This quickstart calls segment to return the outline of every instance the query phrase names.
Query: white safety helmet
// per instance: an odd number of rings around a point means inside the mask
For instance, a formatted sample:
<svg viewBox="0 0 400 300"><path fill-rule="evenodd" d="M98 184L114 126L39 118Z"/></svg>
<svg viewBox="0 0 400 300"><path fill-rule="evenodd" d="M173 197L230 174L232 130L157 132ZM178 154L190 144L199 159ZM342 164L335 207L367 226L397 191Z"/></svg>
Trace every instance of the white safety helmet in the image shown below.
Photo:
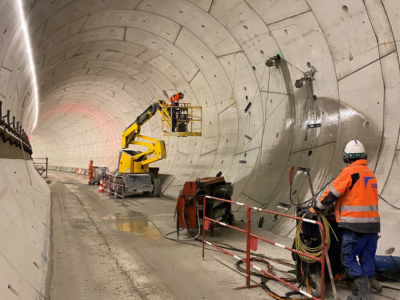
<svg viewBox="0 0 400 300"><path fill-rule="evenodd" d="M365 148L361 142L357 140L350 140L346 145L344 149L344 152L349 159L361 159L366 158Z"/></svg>

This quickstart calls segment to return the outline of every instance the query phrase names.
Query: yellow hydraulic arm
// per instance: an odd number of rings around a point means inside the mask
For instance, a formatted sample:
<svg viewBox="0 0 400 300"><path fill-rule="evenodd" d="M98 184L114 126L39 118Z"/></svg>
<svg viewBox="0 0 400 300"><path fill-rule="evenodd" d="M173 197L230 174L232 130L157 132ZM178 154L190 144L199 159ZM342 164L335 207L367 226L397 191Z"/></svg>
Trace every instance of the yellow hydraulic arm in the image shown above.
<svg viewBox="0 0 400 300"><path fill-rule="evenodd" d="M149 173L149 164L158 160L166 158L165 144L163 140L159 140L140 135L141 126L143 125L158 112L160 115L170 119L170 118L165 101L160 100L153 103L129 126L125 130L122 134L121 143L123 149L128 148L130 144L147 147L149 150L142 152L138 152L130 150L123 150L120 153L119 164L119 173ZM137 138L141 139L146 141L136 141ZM155 156L151 158L147 157L151 155ZM168 122L169 127L171 126Z"/></svg>

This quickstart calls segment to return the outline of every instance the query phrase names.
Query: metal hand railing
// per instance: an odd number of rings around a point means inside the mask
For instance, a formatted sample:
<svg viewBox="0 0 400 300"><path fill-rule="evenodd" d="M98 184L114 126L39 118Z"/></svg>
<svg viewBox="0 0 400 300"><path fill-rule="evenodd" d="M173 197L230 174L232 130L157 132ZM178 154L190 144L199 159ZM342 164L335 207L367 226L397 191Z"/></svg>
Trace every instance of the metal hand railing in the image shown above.
<svg viewBox="0 0 400 300"><path fill-rule="evenodd" d="M203 246L203 260L204 258L205 244L209 245L224 253L229 255L237 260L243 261L246 265L246 286L237 288L250 288L260 285L250 285L251 267L259 271L292 289L313 300L324 300L325 276L325 227L321 222L284 214L255 207L249 207L245 204L238 202L228 200L209 196L205 196L203 203L203 238L202 242ZM309 258L321 263L321 298L317 298L280 278L253 264L250 260L251 239L261 240L273 245ZM258 236L251 233L251 210L278 215L288 218L310 223L318 225L320 227L321 237L321 257L316 257L311 255L291 248ZM205 239L205 231L208 230L209 222L214 222L226 227L231 228L246 234L246 259L233 254L228 251L217 246ZM245 207L247 215L246 226L246 230L241 229L210 218L206 216L206 203L207 199L213 199L238 205Z"/></svg>

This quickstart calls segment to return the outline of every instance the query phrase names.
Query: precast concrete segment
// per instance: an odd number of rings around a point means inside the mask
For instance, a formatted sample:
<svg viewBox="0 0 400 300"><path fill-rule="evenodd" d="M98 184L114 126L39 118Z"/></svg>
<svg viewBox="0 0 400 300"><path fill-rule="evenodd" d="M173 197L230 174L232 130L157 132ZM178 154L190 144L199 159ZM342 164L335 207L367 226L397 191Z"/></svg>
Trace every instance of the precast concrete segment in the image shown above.
<svg viewBox="0 0 400 300"><path fill-rule="evenodd" d="M127 126L153 101L167 98L177 91L185 92L185 101L203 106L203 138L165 138L168 158L156 164L167 178L163 184L163 194L174 199L185 181L208 176L215 176L219 171L234 184L234 200L280 212L279 201L288 204L288 173L291 165L310 167L316 191L320 189L345 166L341 161L343 147L350 138L361 139L367 147L369 167L376 172L379 192L386 201L397 207L395 182L399 127L398 105L399 81L399 56L397 50L400 37L399 4L395 0L340 2L307 0L277 2L258 0L180 0L168 5L164 0L124 1L63 0L57 1L44 0L29 3L27 18L34 46L40 90L42 115L31 141L35 156L48 155L52 165L75 168L86 168L90 158L113 169L117 162L121 131ZM22 33L18 22L13 17L13 1L1 1L0 48L0 98L4 107L20 118L25 128L30 128L34 115L34 108L26 55L21 47ZM264 228L286 235L293 233L293 224L272 216L265 216ZM380 207L385 237L391 224L397 224L398 210L382 201ZM293 185L296 201L301 202L309 198L306 175L297 173ZM160 139L160 121L154 117L143 129L143 134ZM315 70L312 82L296 88L294 83L310 70ZM277 67L265 67L265 61L278 53L286 60ZM381 254L391 240L383 238L378 250ZM260 215L254 213L253 222L258 222ZM243 213L239 207L237 220Z"/></svg>
<svg viewBox="0 0 400 300"><path fill-rule="evenodd" d="M50 230L50 189L35 169L31 161L26 161L22 159L0 159L0 168L2 172L0 176L0 266L0 294L2 299L42 299L45 291L45 283L49 260Z"/></svg>

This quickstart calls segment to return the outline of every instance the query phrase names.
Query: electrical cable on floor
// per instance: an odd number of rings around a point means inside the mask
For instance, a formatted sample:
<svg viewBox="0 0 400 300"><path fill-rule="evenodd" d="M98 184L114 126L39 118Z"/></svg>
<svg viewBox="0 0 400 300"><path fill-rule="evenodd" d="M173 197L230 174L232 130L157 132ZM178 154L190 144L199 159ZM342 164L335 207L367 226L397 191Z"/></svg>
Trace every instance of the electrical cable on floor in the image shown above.
<svg viewBox="0 0 400 300"><path fill-rule="evenodd" d="M262 274L254 272L250 274L261 278L262 282L260 283L260 287L272 297L278 300L299 300L303 298L293 298L281 297L273 292L267 285L267 282L272 278L268 278L265 274ZM260 262L270 265L268 261L272 261L295 269L295 265L278 259L274 259L265 255L252 252L249 253L254 256L256 256L251 258L251 260L255 260L258 258ZM165 239L191 246L195 247L202 248L202 246L191 243L185 242L185 240L181 240L168 237L168 235L178 232L176 230L171 232L164 235L160 228L151 220L147 220L153 224L153 225ZM231 250L243 253L246 253L246 251L232 246L228 244L213 241L213 244L225 245L229 247L219 246L219 247L224 249ZM386 286L381 286L384 288L400 291L400 290L392 287ZM244 262L238 261L236 264L237 269L240 271L240 264ZM221 253L221 251L214 249L208 249L208 251L212 251L217 253ZM192 241L203 242L197 239L196 239ZM241 272L246 272L243 268ZM293 280L292 277L288 279Z"/></svg>
<svg viewBox="0 0 400 300"><path fill-rule="evenodd" d="M260 287L273 298L279 300L297 300L302 299L302 295L298 292L290 292L285 295L286 296L281 296L277 294L270 289L267 284L268 281L272 279L273 281L273 277L271 277L266 274L258 272L252 271L250 271L250 275L252 275L260 278L261 280ZM259 262L267 265L267 272L271 274L272 274L273 270L272 266L267 260L259 258L253 257L249 259L252 261L257 261ZM236 268L241 272L246 274L246 270L240 266L245 262L241 260L236 263ZM297 278L280 278L283 280L287 282L295 282ZM301 298L288 298L292 295L297 295L297 294L301 296Z"/></svg>
<svg viewBox="0 0 400 300"><path fill-rule="evenodd" d="M251 271L250 274L251 275L261 278L260 287L273 298L279 300L299 300L299 298L288 298L293 295L299 295L301 300L304 296L298 292L289 292L284 297L277 294L268 287L267 282L273 278L263 273ZM168 237L168 235L178 232L176 230L164 235L160 228L151 220L149 220L165 239L196 247L202 248L202 246L186 242L187 241L192 241L203 242L197 239L201 231L199 212L196 208L199 231L195 237L191 235L187 226L186 217L184 220L186 229L192 238L190 239L177 239ZM317 258L321 256L321 246L313 248L306 246L301 240L300 234L302 221L299 221L296 227L296 236L295 240L296 250L315 256ZM295 265L286 262L281 260L271 258L261 254L250 252L252 261L257 261L268 265L268 273L272 274L272 266L267 260L274 262L290 267L295 268ZM330 235L330 231L331 229L336 239L338 239L327 219L319 212L323 224L325 228L325 243L329 245L331 240ZM226 243L212 242L215 244L219 244L221 248L239 252L246 253L246 251L232 246ZM306 283L309 294L311 289L308 277L308 270L305 275L302 268L302 279L300 282L299 289ZM299 255L300 258L307 263L313 263L317 261L304 256ZM244 262L241 260L236 263L237 270L244 273L246 272L240 265ZM297 278L283 278L281 279L287 282L296 282ZM400 289L392 288L393 287L383 286L385 288L400 291ZM317 194L319 194L333 179L325 185ZM213 249L208 249L208 250L221 253L219 250ZM220 245L222 245L228 246L226 247Z"/></svg>
<svg viewBox="0 0 400 300"><path fill-rule="evenodd" d="M388 286L386 286L382 285L382 289L383 288L399 291L400 293L400 289Z"/></svg>

